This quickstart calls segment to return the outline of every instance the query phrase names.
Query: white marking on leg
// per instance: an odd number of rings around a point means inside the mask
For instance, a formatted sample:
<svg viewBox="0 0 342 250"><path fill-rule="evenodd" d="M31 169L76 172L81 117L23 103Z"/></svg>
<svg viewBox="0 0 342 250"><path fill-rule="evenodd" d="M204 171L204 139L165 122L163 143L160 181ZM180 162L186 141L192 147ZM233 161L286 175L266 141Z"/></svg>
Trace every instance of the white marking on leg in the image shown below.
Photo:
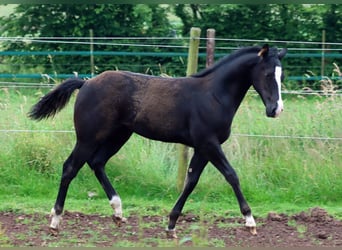
<svg viewBox="0 0 342 250"><path fill-rule="evenodd" d="M115 216L121 218L122 218L122 205L121 200L119 196L115 195L115 197L114 195L110 201L110 204L112 208L113 208L115 212Z"/></svg>
<svg viewBox="0 0 342 250"><path fill-rule="evenodd" d="M275 69L275 78L277 83L278 89L278 94L279 98L277 102L277 108L276 112L275 117L279 116L281 112L282 112L284 107L282 98L281 93L281 80L282 68L280 66L276 66Z"/></svg>
<svg viewBox="0 0 342 250"><path fill-rule="evenodd" d="M175 228L173 229L168 229L167 227L166 232L168 238L177 239L178 238L176 232Z"/></svg>
<svg viewBox="0 0 342 250"><path fill-rule="evenodd" d="M254 219L252 215L251 213L251 215L247 215L245 216L246 222L245 226L248 227L256 227L256 224Z"/></svg>
<svg viewBox="0 0 342 250"><path fill-rule="evenodd" d="M55 209L53 207L51 211L50 217L52 217L50 225L50 228L57 229L59 228L61 219L62 219L62 216L60 215L56 215Z"/></svg>

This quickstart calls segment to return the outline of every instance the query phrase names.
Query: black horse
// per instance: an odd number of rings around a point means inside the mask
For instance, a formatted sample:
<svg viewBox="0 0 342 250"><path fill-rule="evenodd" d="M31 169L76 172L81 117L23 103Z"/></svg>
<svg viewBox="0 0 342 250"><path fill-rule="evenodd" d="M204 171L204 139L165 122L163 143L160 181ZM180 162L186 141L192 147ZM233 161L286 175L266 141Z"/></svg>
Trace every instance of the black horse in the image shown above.
<svg viewBox="0 0 342 250"><path fill-rule="evenodd" d="M245 199L241 190L238 177L222 151L221 144L228 139L233 118L251 84L259 94L266 108L266 116L275 118L284 110L280 90L283 75L280 60L286 53L286 49L270 48L267 44L262 47L248 47L240 49L225 57L211 67L189 77L177 78L165 78L121 71L107 71L90 80L68 79L43 97L34 105L29 113L30 118L39 120L53 116L64 107L75 90L79 89L74 109L74 119L77 141L73 151L64 163L62 176L56 202L51 212L50 232L57 234L69 185L84 164L88 164L103 187L114 211L113 219L119 226L123 221L121 199L111 184L105 173L105 164L127 141L134 132L142 136L158 141L181 143L194 148L194 152L188 170L184 188L169 216L168 236L176 238L175 228L176 222L188 197L195 187L204 168L209 161L217 168L234 190L242 213L246 220L246 226L250 228L252 233L256 233L256 225L250 208Z"/></svg>

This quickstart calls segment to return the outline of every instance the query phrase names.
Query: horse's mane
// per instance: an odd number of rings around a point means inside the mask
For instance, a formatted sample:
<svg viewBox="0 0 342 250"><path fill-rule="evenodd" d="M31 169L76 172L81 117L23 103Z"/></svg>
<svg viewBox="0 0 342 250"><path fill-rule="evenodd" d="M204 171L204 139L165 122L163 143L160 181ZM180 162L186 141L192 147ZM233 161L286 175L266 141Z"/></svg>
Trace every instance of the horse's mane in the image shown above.
<svg viewBox="0 0 342 250"><path fill-rule="evenodd" d="M241 55L253 52L257 53L262 48L259 46L253 46L249 47L244 47L240 49L235 51L219 60L218 62L207 68L199 72L192 75L190 76L195 77L203 77L209 74L215 70L223 64L225 64L241 56Z"/></svg>

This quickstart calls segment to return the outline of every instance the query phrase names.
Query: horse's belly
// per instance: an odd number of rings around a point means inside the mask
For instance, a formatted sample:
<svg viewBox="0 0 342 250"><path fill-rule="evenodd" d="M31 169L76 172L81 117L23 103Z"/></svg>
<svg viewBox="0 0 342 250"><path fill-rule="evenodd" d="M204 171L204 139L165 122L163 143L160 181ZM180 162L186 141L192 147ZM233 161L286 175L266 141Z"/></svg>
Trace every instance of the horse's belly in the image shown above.
<svg viewBox="0 0 342 250"><path fill-rule="evenodd" d="M147 122L135 123L133 130L136 133L144 137L151 139L165 142L182 143L187 145L190 143L188 139L189 137L187 129L183 128L177 124L176 124L164 119L157 123Z"/></svg>

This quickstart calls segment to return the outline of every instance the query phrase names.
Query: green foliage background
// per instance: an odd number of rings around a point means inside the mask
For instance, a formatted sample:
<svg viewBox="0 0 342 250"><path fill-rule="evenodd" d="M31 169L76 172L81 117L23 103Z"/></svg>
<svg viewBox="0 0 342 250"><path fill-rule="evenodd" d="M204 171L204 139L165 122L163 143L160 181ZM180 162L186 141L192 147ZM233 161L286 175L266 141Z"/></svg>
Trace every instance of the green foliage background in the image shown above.
<svg viewBox="0 0 342 250"><path fill-rule="evenodd" d="M0 35L4 37L41 37L43 41L48 41L48 37L89 37L89 30L93 29L95 37L122 37L121 43L127 43L127 46L104 45L94 44L94 51L161 52L188 52L184 49L172 47L186 45L187 40L160 39L154 47L130 46L131 40L123 40L129 37L157 37L168 38L189 36L190 27L201 27L204 38L206 29L215 28L217 38L289 41L304 41L295 45L297 53L301 53L300 48L316 49L319 54L320 44L307 44L306 42L322 42L322 30L326 30L326 42L334 43L342 40L342 22L340 18L342 5L338 4L252 4L248 5L224 4L217 5L205 4L135 4L92 4L72 5L68 4L38 5L21 4L17 6L12 14L0 18ZM89 59L83 56L66 56L46 57L33 55L24 57L16 56L0 58L2 64L11 66L0 66L0 72L26 72L30 71L54 73L70 73L75 72L86 74L90 74ZM151 74L164 73L174 76L185 76L184 60L177 57L152 57L137 56L133 57L117 56L95 56L96 73L109 69L119 69ZM1 42L0 49L4 51L89 51L89 44L76 44L33 42L19 42L14 39L9 42ZM320 57L295 57L284 61L284 69L289 65L293 66L287 70L287 74L301 76L310 71L318 75L321 61ZM230 42L217 40L216 47L232 47L250 45L254 42ZM325 58L326 72L331 72L333 61L341 66L341 59L331 58ZM201 57L199 65L202 69L205 64L205 59ZM314 82L303 83L317 89ZM172 45L171 47L158 47L157 44ZM336 47L330 44L326 48L332 50ZM291 84L288 88L295 88L298 84ZM286 46L286 42L276 45ZM141 40L140 45L145 43Z"/></svg>

